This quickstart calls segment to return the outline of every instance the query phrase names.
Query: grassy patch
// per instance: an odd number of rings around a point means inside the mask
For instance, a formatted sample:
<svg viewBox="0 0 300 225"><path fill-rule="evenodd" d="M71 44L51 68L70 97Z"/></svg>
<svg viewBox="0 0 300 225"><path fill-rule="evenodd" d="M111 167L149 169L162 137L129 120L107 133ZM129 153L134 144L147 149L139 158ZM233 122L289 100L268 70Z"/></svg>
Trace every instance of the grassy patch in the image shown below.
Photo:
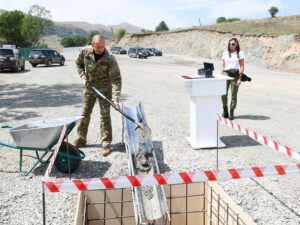
<svg viewBox="0 0 300 225"><path fill-rule="evenodd" d="M259 35L264 34L277 36L281 35L300 34L300 15L295 16L283 17L270 18L253 20L246 20L228 23L224 23L198 27L193 27L202 30L214 30L222 32L230 32L238 34L242 34Z"/></svg>

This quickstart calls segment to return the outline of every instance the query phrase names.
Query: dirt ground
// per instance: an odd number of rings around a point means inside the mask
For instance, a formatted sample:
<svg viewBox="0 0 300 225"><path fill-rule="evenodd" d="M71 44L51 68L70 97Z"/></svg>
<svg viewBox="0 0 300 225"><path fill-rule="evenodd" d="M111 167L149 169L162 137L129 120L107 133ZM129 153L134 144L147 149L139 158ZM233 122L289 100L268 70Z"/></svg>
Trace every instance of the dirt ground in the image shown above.
<svg viewBox="0 0 300 225"><path fill-rule="evenodd" d="M196 74L198 68L202 67L203 59L177 55L168 55L146 59L132 59L125 55L117 55L123 79L122 102L129 106L135 106L139 101L143 102L149 125L152 129L152 137L163 171L185 171L216 168L216 149L193 150L185 138L189 133L189 100L179 76L185 74ZM26 70L20 73L0 72L0 125L10 124L14 126L28 122L77 115L81 115L81 81L76 71L75 60L78 52L67 52L65 66L54 66L50 68L40 66L33 68L27 63ZM246 63L245 72L252 78L252 82L244 82L239 90L235 121L241 125L280 142L299 152L300 120L300 75L261 68ZM220 183L225 190L253 219L258 224L300 224L300 174L279 177L270 177L255 179L246 179ZM25 178L18 174L18 151L0 146L0 224L18 225L33 224L42 224L41 179L46 169L42 165ZM114 137L112 154L105 158L100 155L99 132L99 107L95 106L88 135L88 147L82 149L86 154L86 158L73 176L79 178L119 175L127 175L128 171L125 151L121 144L121 116L112 110ZM227 146L219 151L219 168L230 168L296 163L292 159L273 150L269 147L263 146L227 127L220 125L220 136ZM59 193L46 195L47 224L73 224L77 195L69 193ZM11 138L5 129L0 129L0 141L12 142ZM64 176L55 169L51 175L54 178ZM215 75L219 70L219 61L208 60L215 63ZM77 133L73 130L69 138L72 143Z"/></svg>

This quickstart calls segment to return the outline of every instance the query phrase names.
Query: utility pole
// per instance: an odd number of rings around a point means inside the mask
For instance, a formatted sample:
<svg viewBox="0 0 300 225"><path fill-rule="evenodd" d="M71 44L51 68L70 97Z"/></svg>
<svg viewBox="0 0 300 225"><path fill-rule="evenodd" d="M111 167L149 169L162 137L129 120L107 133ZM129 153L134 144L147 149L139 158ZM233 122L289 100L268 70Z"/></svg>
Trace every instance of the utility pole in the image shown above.
<svg viewBox="0 0 300 225"><path fill-rule="evenodd" d="M199 19L199 26L203 26L201 24L200 16Z"/></svg>

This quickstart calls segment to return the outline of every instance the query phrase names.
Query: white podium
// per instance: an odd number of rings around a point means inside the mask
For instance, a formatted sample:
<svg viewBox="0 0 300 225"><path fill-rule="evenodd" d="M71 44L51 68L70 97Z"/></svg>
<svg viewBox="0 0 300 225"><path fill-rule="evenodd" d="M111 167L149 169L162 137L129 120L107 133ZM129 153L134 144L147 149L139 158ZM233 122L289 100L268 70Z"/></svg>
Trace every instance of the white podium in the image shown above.
<svg viewBox="0 0 300 225"><path fill-rule="evenodd" d="M225 145L218 137L217 141L217 116L220 112L221 100L221 95L226 94L226 84L227 80L232 80L233 78L227 76L221 75L217 75L212 78L208 78L196 76L183 76L179 77L184 81L184 86L187 93L190 97L190 136L187 138L193 149L208 148L222 147L225 147Z"/></svg>

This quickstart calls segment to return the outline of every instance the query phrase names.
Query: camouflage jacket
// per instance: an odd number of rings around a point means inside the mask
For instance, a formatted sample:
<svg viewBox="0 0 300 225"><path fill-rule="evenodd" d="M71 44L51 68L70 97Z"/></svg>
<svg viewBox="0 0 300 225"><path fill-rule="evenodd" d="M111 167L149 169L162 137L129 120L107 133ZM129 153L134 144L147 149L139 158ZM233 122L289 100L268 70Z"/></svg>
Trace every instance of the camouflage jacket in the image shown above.
<svg viewBox="0 0 300 225"><path fill-rule="evenodd" d="M122 82L119 67L117 62L114 56L108 53L106 49L102 58L96 62L94 56L92 47L89 46L82 49L76 61L78 73L79 73L80 77L84 78L89 81L93 82L97 86L103 88L108 88L112 87L112 97L114 101L120 97Z"/></svg>

